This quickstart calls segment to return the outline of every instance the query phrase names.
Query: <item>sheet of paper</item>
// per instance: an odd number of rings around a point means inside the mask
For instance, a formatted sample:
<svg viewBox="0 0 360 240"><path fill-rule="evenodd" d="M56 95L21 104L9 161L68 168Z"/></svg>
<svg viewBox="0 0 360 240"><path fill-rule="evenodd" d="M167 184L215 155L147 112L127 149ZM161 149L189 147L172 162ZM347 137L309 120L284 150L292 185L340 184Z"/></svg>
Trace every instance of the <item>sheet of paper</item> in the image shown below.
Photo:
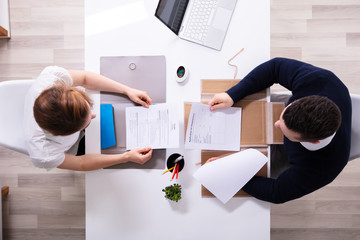
<svg viewBox="0 0 360 240"><path fill-rule="evenodd" d="M142 107L143 106L135 107L130 107L126 108L126 149L132 149L137 148L150 147L154 149L173 148L179 147L179 126L178 109L176 105L163 103L161 104L152 105L148 108Z"/></svg>
<svg viewBox="0 0 360 240"><path fill-rule="evenodd" d="M225 204L260 170L267 161L267 157L256 149L248 149L243 151L227 156L205 164L201 168L197 170L193 176L198 181L220 200Z"/></svg>
<svg viewBox="0 0 360 240"><path fill-rule="evenodd" d="M187 126L185 142L185 148L209 150L217 150L240 151L241 120L241 108L237 108L233 107L224 109L219 109L211 112L209 105L198 103L192 103L192 105Z"/></svg>

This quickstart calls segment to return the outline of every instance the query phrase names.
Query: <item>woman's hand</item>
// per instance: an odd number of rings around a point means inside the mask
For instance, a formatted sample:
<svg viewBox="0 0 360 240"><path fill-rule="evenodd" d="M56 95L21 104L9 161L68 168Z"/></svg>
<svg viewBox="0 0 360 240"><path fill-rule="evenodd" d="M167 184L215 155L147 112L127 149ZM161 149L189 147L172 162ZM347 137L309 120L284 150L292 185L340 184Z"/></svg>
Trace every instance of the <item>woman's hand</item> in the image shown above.
<svg viewBox="0 0 360 240"><path fill-rule="evenodd" d="M141 164L141 165L147 162L151 158L152 154L152 149L150 148L144 148L140 149L134 149L125 153L123 154L125 154L128 161L136 163Z"/></svg>
<svg viewBox="0 0 360 240"><path fill-rule="evenodd" d="M139 90L132 88L130 88L127 92L128 97L134 102L139 104L147 108L152 104L152 99L148 96L147 92Z"/></svg>
<svg viewBox="0 0 360 240"><path fill-rule="evenodd" d="M225 93L219 93L214 95L214 97L207 103L210 105L210 109L211 111L222 108L227 108L231 107L234 103L232 99L228 94L224 92Z"/></svg>

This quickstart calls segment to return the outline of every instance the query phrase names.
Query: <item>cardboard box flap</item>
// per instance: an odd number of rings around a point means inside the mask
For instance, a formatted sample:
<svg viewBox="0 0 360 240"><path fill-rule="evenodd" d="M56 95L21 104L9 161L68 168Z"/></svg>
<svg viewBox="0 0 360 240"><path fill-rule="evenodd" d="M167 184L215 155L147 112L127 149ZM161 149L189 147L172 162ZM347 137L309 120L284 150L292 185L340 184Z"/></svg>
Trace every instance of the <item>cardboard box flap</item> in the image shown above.
<svg viewBox="0 0 360 240"><path fill-rule="evenodd" d="M221 151L202 151L201 154L201 164L203 165L209 158L214 157L223 157L237 152ZM259 176L267 177L268 175L268 163L267 163L254 175ZM204 197L215 197L213 194L202 185L201 188L201 196ZM242 190L240 190L233 196L236 197L246 197L251 196ZM256 148L262 153L267 156L267 149L265 148ZM245 149L240 149L243 150Z"/></svg>
<svg viewBox="0 0 360 240"><path fill-rule="evenodd" d="M276 128L275 129L274 123L278 120L279 120L281 114L284 108L284 103L280 102L273 102L268 105L270 105L269 108L271 108L271 114L268 114L268 118L267 123L268 124L267 129L273 132L269 133L267 133L268 138L267 140L268 144L283 144L283 135L280 129Z"/></svg>
<svg viewBox="0 0 360 240"><path fill-rule="evenodd" d="M207 102L211 100L213 96L217 93L221 93L226 91L230 88L236 85L241 80L217 79L205 79L201 80L201 101L203 102ZM244 98L243 100L256 101L254 100L261 101L266 101L267 94L267 90L265 88L264 90L257 92L259 93L252 94Z"/></svg>
<svg viewBox="0 0 360 240"><path fill-rule="evenodd" d="M266 110L267 103L263 101L247 101L243 100L245 101L240 101L235 104L234 103L234 107L242 107L241 126L241 146L260 146L267 145L266 118L266 114L267 108Z"/></svg>

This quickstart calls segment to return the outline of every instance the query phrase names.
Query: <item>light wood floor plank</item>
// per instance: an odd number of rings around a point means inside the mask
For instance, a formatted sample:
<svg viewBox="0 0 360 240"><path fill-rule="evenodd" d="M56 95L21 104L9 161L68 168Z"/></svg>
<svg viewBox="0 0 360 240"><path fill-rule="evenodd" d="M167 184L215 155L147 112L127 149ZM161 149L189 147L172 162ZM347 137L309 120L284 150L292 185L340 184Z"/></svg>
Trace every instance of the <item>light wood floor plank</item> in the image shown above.
<svg viewBox="0 0 360 240"><path fill-rule="evenodd" d="M360 214L353 214L352 217L352 224L353 228L360 229Z"/></svg>
<svg viewBox="0 0 360 240"><path fill-rule="evenodd" d="M42 185L39 186L43 186L40 188L35 186L29 187L14 187L11 189L11 193L8 197L9 202L10 201L26 201L30 200L39 201L60 201L61 199L61 188L59 187L46 187Z"/></svg>
<svg viewBox="0 0 360 240"><path fill-rule="evenodd" d="M37 48L45 49L64 48L64 36L56 35L49 35L47 36L17 36L12 38L8 43L8 50L15 49L30 49L35 45L39 45L39 47Z"/></svg>
<svg viewBox="0 0 360 240"><path fill-rule="evenodd" d="M65 21L70 22L83 22L83 14L81 14L84 10L83 11L83 7L56 7L50 6L52 7L32 7L31 10L31 21L34 22L48 21L52 21L56 22L60 18L65 19Z"/></svg>
<svg viewBox="0 0 360 240"><path fill-rule="evenodd" d="M13 215L9 218L5 218L6 220L4 223L3 228L8 229L37 229L38 227L38 217L37 215L33 215L27 214L25 215Z"/></svg>
<svg viewBox="0 0 360 240"><path fill-rule="evenodd" d="M335 58L339 61L360 61L360 55L359 57L360 47L353 47L349 48L340 46L332 49L331 51L328 51L329 47L328 47L321 45L317 45L319 46L308 47L304 47L302 48L303 52L302 56L304 61L328 61L330 57L330 59L335 59Z"/></svg>
<svg viewBox="0 0 360 240"><path fill-rule="evenodd" d="M327 5L331 6L336 5L359 5L359 0L308 0L296 1L280 0L271 0L271 4L272 6L277 5L290 5L294 6L303 5Z"/></svg>
<svg viewBox="0 0 360 240"><path fill-rule="evenodd" d="M0 64L0 70L2 74L0 76L0 81L10 80L29 79L34 79L38 76L42 69L43 69L47 66L51 65L53 63L28 63L26 64L22 63L18 64L9 62L11 63L8 63Z"/></svg>
<svg viewBox="0 0 360 240"><path fill-rule="evenodd" d="M272 42L274 42L278 45L280 45L279 47L272 47L271 55L271 59L272 58L279 56L295 59L301 59L302 55L302 51L301 47L284 47L279 44L277 43L277 39L275 36L273 39L272 37Z"/></svg>
<svg viewBox="0 0 360 240"><path fill-rule="evenodd" d="M360 47L360 32L355 32L357 33L347 33L347 46L350 47Z"/></svg>
<svg viewBox="0 0 360 240"><path fill-rule="evenodd" d="M276 19L287 19L285 20L292 19L300 19L300 20L313 18L312 17L312 5L310 4L304 5L306 4L302 5L272 5L271 8L271 18Z"/></svg>
<svg viewBox="0 0 360 240"><path fill-rule="evenodd" d="M360 201L356 200L339 200L333 201L323 200L321 201L316 201L315 212L321 214L330 214L345 215L360 214Z"/></svg>
<svg viewBox="0 0 360 240"><path fill-rule="evenodd" d="M15 229L17 230L11 229L4 229L3 236L4 234L4 239L19 240L29 239L44 240L56 239L57 240L81 240L85 239L85 230L83 229L73 229L66 228L62 229Z"/></svg>
<svg viewBox="0 0 360 240"><path fill-rule="evenodd" d="M337 19L331 18L333 19L311 19L307 20L307 30L310 32L315 32L330 33L339 32L337 33L346 32L360 32L360 19Z"/></svg>
<svg viewBox="0 0 360 240"><path fill-rule="evenodd" d="M63 186L73 186L74 184L74 174L70 172L65 172L67 173L60 173L46 174L48 173L39 174L33 175L35 174L18 174L18 186L21 187L33 187L37 186L50 187L57 187L59 188Z"/></svg>
<svg viewBox="0 0 360 240"><path fill-rule="evenodd" d="M10 51L0 51L0 64L4 63L8 63L9 61L16 64L25 63L31 64L32 63L48 63L53 61L54 57L54 53L52 49L37 49L36 54L33 49L13 49Z"/></svg>
<svg viewBox="0 0 360 240"><path fill-rule="evenodd" d="M49 22L51 21L33 22L35 21L29 22L25 21L19 22L12 22L11 25L11 29L12 37L21 36L35 36L54 35L58 35L63 36L64 32L64 26L63 22L59 21ZM35 47L42 45L40 44Z"/></svg>
<svg viewBox="0 0 360 240"><path fill-rule="evenodd" d="M58 229L85 229L85 216L63 216L55 218L53 216L45 215L39 215L38 218L38 228L41 229L51 229L49 230Z"/></svg>
<svg viewBox="0 0 360 240"><path fill-rule="evenodd" d="M74 201L41 201L33 200L19 201L15 200L10 202L9 209L9 216L14 215L24 214L33 215L41 215L52 216L56 218L60 216L84 216L85 212L85 207L84 202Z"/></svg>
<svg viewBox="0 0 360 240"><path fill-rule="evenodd" d="M314 33L310 34L304 33L272 33L272 47L292 47L309 48L313 48L322 47L322 49L326 48L327 49L332 48L335 46L345 48L347 47L347 37L346 33Z"/></svg>
<svg viewBox="0 0 360 240"><path fill-rule="evenodd" d="M317 229L271 229L271 235L272 239L281 240L302 240L306 239L317 240L325 240L323 239L330 240L360 240L360 229L343 229L339 228L333 229L319 228Z"/></svg>
<svg viewBox="0 0 360 240"><path fill-rule="evenodd" d="M357 5L331 5L333 6L325 5L314 5L312 8L312 15L313 19L348 19L350 18L355 19L359 19L360 17L360 6L359 4Z"/></svg>
<svg viewBox="0 0 360 240"><path fill-rule="evenodd" d="M11 24L13 24L16 22L27 22L31 21L31 8L23 7L19 7L17 8L11 8Z"/></svg>
<svg viewBox="0 0 360 240"><path fill-rule="evenodd" d="M296 215L290 214L277 214L271 216L271 229L278 228L284 229L295 228L303 229L322 228L326 229L329 228L352 228L352 214L325 214L311 213L307 214L305 213L301 213Z"/></svg>
<svg viewBox="0 0 360 240"><path fill-rule="evenodd" d="M281 19L274 19L274 17L271 21L271 33L305 33L307 30L307 21L304 19L285 19L287 20Z"/></svg>

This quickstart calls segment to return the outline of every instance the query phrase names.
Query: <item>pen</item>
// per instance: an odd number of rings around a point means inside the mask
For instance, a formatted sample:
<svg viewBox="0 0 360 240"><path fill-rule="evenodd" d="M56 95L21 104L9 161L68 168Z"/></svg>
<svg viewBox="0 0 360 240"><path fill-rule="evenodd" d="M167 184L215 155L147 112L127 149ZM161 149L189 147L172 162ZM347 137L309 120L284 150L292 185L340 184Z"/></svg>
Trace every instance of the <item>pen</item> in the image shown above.
<svg viewBox="0 0 360 240"><path fill-rule="evenodd" d="M162 173L164 174L174 169L175 167L176 166L172 167Z"/></svg>

